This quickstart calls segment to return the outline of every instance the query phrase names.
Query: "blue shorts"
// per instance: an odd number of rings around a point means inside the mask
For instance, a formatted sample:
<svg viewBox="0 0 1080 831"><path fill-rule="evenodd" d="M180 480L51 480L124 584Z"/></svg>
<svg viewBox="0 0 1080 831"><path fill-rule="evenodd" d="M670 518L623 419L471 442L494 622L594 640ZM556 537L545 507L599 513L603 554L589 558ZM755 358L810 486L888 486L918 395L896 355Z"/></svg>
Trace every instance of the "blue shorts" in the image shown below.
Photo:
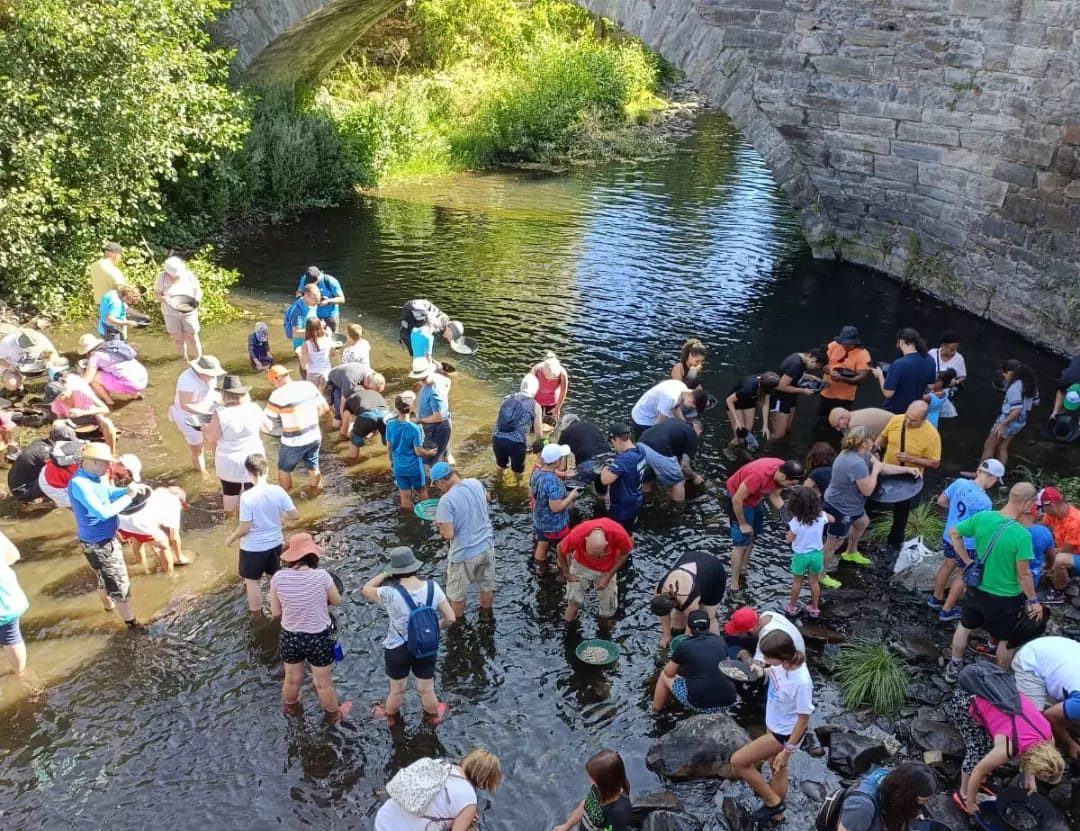
<svg viewBox="0 0 1080 831"><path fill-rule="evenodd" d="M1063 708L1065 717L1067 721L1080 721L1080 691L1070 691L1063 701Z"/></svg>
<svg viewBox="0 0 1080 831"><path fill-rule="evenodd" d="M637 444L644 453L648 467L647 474L650 469L658 483L666 488L685 481L685 476L678 458L662 455L644 443Z"/></svg>
<svg viewBox="0 0 1080 831"><path fill-rule="evenodd" d="M1026 420L1018 419L1009 424L1004 431L1004 438L1011 438L1018 434L1026 425ZM995 427L1001 424L1004 420L1005 416L999 416L995 423Z"/></svg>
<svg viewBox="0 0 1080 831"><path fill-rule="evenodd" d="M754 536L760 536L764 529L764 510L763 503L753 507L743 506L743 513L753 530ZM754 542L752 538L743 534L739 527L739 521L735 518L734 510L726 499L724 504L729 505L728 510L731 528L731 538L734 546L747 546Z"/></svg>
<svg viewBox="0 0 1080 831"><path fill-rule="evenodd" d="M822 509L825 513L834 517L836 521L826 526L826 532L828 536L840 539L846 538L849 534L850 528L853 523L864 515L864 513L854 516L845 516L834 507L823 501Z"/></svg>
<svg viewBox="0 0 1080 831"><path fill-rule="evenodd" d="M0 646L13 646L23 642L19 625L19 617L7 623L0 625Z"/></svg>
<svg viewBox="0 0 1080 831"><path fill-rule="evenodd" d="M278 470L287 473L292 473L302 462L305 469L315 472L319 472L319 454L321 439L317 440L306 445L296 446L280 445L278 457Z"/></svg>
<svg viewBox="0 0 1080 831"><path fill-rule="evenodd" d="M708 708L698 708L689 702L686 680L682 677L676 677L673 682L672 689L675 698L686 707L698 713L708 714L727 713L728 707Z"/></svg>
<svg viewBox="0 0 1080 831"><path fill-rule="evenodd" d="M420 466L419 469L404 473L399 473L395 471L394 476L395 484L400 491L417 491L422 490L426 484L424 466Z"/></svg>
<svg viewBox="0 0 1080 831"><path fill-rule="evenodd" d="M943 542L943 555L945 559L953 560L961 568L965 565L959 560L953 547L950 542ZM970 549L966 549L969 560L976 560L978 557L977 551Z"/></svg>

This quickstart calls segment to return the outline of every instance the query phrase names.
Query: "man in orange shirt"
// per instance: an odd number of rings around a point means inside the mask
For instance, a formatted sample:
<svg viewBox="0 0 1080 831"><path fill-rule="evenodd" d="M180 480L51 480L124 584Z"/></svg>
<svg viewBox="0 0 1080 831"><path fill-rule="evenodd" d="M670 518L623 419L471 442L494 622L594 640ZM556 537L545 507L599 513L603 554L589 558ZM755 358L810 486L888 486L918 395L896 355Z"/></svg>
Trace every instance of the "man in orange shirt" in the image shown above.
<svg viewBox="0 0 1080 831"><path fill-rule="evenodd" d="M869 351L861 346L861 339L858 329L852 325L845 325L828 345L827 350L828 365L822 377L827 386L820 392L819 417L826 420L832 409L838 407L849 410L856 396L857 389L871 374L871 359Z"/></svg>
<svg viewBox="0 0 1080 831"><path fill-rule="evenodd" d="M1057 550L1052 567L1054 588L1059 592L1065 588L1071 576L1077 576L1077 559L1080 554L1080 510L1067 502L1059 489L1048 485L1038 493L1036 504L1043 515L1045 524L1053 534Z"/></svg>

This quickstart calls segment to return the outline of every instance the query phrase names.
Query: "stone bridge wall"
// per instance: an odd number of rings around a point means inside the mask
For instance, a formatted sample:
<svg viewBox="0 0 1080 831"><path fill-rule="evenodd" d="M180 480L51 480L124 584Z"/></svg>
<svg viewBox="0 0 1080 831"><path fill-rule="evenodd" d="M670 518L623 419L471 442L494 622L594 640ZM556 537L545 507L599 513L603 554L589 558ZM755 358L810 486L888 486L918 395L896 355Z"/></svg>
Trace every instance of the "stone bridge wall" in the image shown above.
<svg viewBox="0 0 1080 831"><path fill-rule="evenodd" d="M1080 0L574 0L592 12L611 19L668 58L736 123L766 160L799 216L815 253L876 268L1060 350L1080 350ZM399 2L395 0L241 0L222 23L223 41L239 45L238 63L275 80L298 80L322 73L360 33Z"/></svg>

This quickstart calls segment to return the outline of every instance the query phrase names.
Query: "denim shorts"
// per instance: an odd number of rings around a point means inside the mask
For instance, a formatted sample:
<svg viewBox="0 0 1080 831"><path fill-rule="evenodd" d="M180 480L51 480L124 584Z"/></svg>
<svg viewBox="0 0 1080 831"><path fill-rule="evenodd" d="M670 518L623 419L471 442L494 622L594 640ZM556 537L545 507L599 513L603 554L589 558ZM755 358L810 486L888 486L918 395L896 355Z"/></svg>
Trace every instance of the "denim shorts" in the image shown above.
<svg viewBox="0 0 1080 831"><path fill-rule="evenodd" d="M1013 437L1023 430L1026 425L1026 419L1017 419L1009 424L1004 431L1004 438L1011 438ZM995 427L999 426L1004 420L1005 416L999 416L995 423Z"/></svg>
<svg viewBox="0 0 1080 831"><path fill-rule="evenodd" d="M764 506L760 503L755 507L743 506L743 512L752 527L754 536L760 536L764 529ZM731 538L734 546L746 546L752 543L753 539L744 535L739 527L739 522L735 517L733 507L729 500L725 500L725 505L728 509L731 529Z"/></svg>
<svg viewBox="0 0 1080 831"><path fill-rule="evenodd" d="M961 569L964 565L959 559L952 545L947 542L943 542L943 557L946 559L953 560ZM970 549L966 549L969 560L976 560L978 557L977 551Z"/></svg>
<svg viewBox="0 0 1080 831"><path fill-rule="evenodd" d="M280 445L278 457L278 467L281 472L291 473L302 463L305 469L315 472L319 472L319 455L321 439L317 440L306 445L296 446Z"/></svg>
<svg viewBox="0 0 1080 831"><path fill-rule="evenodd" d="M836 521L826 526L826 532L828 536L840 539L846 538L850 530L852 524L863 516L864 512L856 516L846 516L842 514L834 507L823 501L822 509L825 513L834 517Z"/></svg>
<svg viewBox="0 0 1080 831"><path fill-rule="evenodd" d="M685 481L685 475L680 464L680 460L674 457L665 456L643 443L638 444L644 453L648 468L654 475L661 486L669 487Z"/></svg>
<svg viewBox="0 0 1080 831"><path fill-rule="evenodd" d="M394 478L398 490L403 491L419 491L423 489L426 483L424 467L420 466L419 470L415 470L411 472L399 473L395 471Z"/></svg>
<svg viewBox="0 0 1080 831"><path fill-rule="evenodd" d="M19 617L5 624L0 625L0 646L14 646L23 642L19 622Z"/></svg>

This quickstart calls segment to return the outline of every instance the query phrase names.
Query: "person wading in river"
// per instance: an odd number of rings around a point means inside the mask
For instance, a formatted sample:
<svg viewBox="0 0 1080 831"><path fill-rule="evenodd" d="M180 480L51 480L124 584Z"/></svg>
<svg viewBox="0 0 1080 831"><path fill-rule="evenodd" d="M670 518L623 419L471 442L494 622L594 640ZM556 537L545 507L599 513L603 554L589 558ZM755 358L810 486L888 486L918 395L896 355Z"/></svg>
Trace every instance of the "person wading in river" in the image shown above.
<svg viewBox="0 0 1080 831"><path fill-rule="evenodd" d="M632 538L618 522L604 517L579 523L560 542L557 549L559 570L566 584L567 607L563 619L568 623L575 621L585 601L585 596L590 584L596 589L601 623L610 622L617 610L618 602L617 574L626 563L633 548Z"/></svg>
<svg viewBox="0 0 1080 831"><path fill-rule="evenodd" d="M660 648L666 648L674 635L679 634L685 629L687 614L701 607L709 616L710 630L719 635L720 630L716 611L724 595L727 579L726 573L720 560L710 554L702 552L692 552L682 556L657 585L655 594L650 603L650 611L660 619L661 629Z"/></svg>
<svg viewBox="0 0 1080 831"><path fill-rule="evenodd" d="M826 346L827 364L824 374L825 388L821 391L820 406L820 418L828 418L834 408L851 409L859 387L871 374L871 357L869 351L861 345L860 333L855 326L845 325L831 342Z"/></svg>
<svg viewBox="0 0 1080 831"><path fill-rule="evenodd" d="M442 494L434 517L443 540L449 543L446 592L456 618L462 618L465 614L467 590L473 583L478 587L480 612L488 615L492 614L495 577L495 555L488 494L483 484L477 479L462 479L447 462L439 462L431 468L431 479Z"/></svg>

